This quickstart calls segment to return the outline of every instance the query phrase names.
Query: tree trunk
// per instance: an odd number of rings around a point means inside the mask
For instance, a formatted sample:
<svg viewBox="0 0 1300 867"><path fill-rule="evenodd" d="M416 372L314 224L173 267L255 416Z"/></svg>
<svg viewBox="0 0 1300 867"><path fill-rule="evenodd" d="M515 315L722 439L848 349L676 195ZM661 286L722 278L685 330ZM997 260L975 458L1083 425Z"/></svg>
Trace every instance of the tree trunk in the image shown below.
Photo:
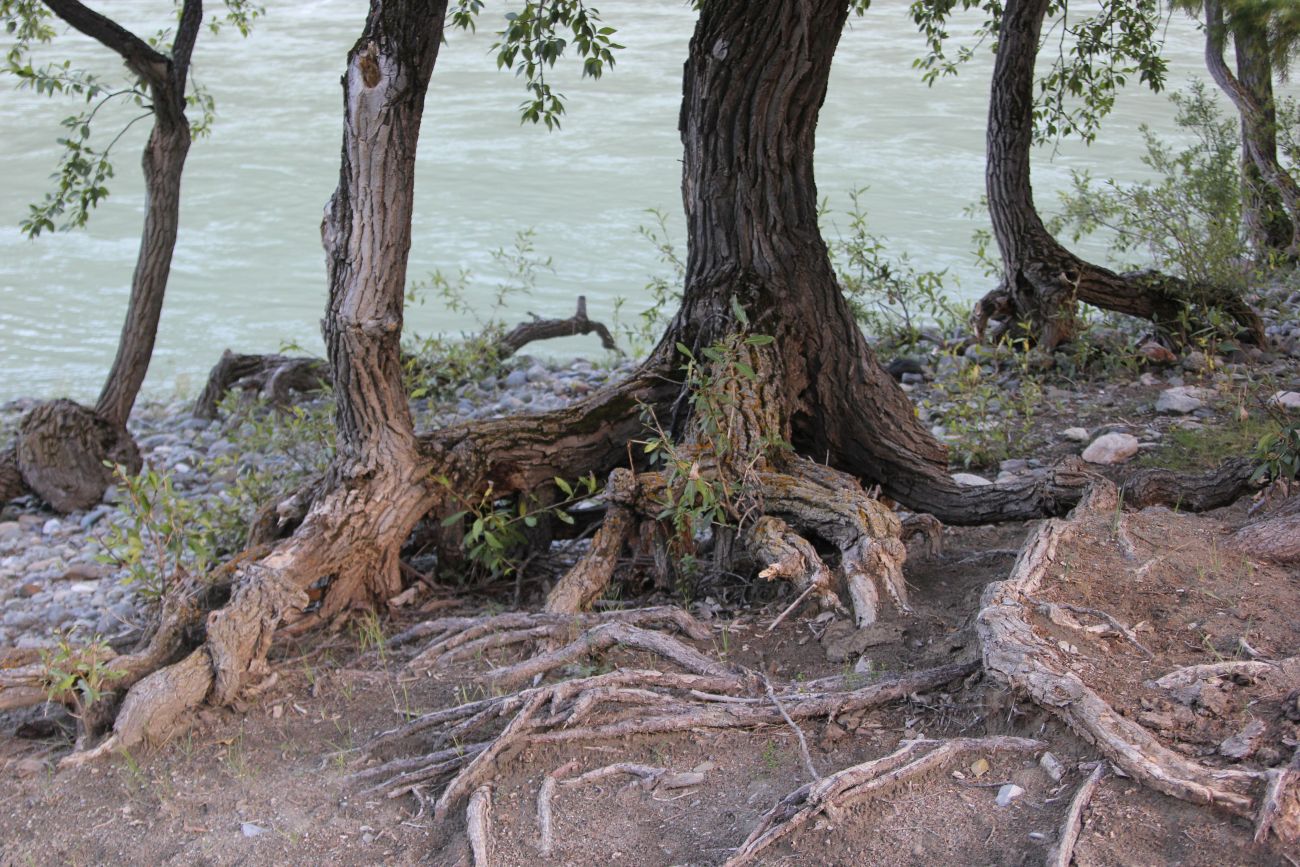
<svg viewBox="0 0 1300 867"><path fill-rule="evenodd" d="M46 4L60 19L118 54L149 88L155 122L141 162L146 186L145 221L126 314L114 363L93 411L64 400L43 404L25 418L16 445L24 484L62 512L86 508L101 499L113 476L103 462L122 463L132 474L142 468L138 452L126 426L151 358L178 230L181 175L192 137L185 113L185 94L190 58L203 17L201 0L185 0L171 57L162 54L112 20L73 0L47 0Z"/></svg>
<svg viewBox="0 0 1300 867"><path fill-rule="evenodd" d="M191 142L189 125L184 113L165 112L156 108L154 126L144 152L142 164L146 187L145 221L127 309L115 358L95 407L97 413L114 424L125 427L147 372L156 337L178 231L181 181L185 161ZM153 92L155 104L183 102L183 81L180 93Z"/></svg>
<svg viewBox="0 0 1300 867"><path fill-rule="evenodd" d="M1238 80L1262 111L1258 119L1241 116L1243 220L1249 237L1260 259L1265 260L1271 255L1284 254L1292 242L1294 231L1277 191L1270 186L1250 155L1254 153L1264 154L1267 162L1278 163L1276 126L1277 122L1273 88L1273 74L1268 34L1240 26L1234 30L1233 38Z"/></svg>
<svg viewBox="0 0 1300 867"><path fill-rule="evenodd" d="M1300 259L1300 185L1278 160L1274 133L1275 119L1272 102L1257 100L1255 89L1232 74L1223 57L1227 29L1220 0L1205 0L1206 28L1205 60L1211 76L1228 97L1242 118L1244 157L1279 202L1289 223L1290 233L1281 248L1283 253L1293 259ZM1238 42L1239 58L1242 51L1261 52L1253 60L1268 63L1267 36L1263 35L1263 45L1257 40L1262 36L1248 25L1243 25L1241 35L1233 31L1234 39L1245 39L1246 47ZM1257 86L1263 70L1257 64L1250 64L1251 76Z"/></svg>
<svg viewBox="0 0 1300 867"><path fill-rule="evenodd" d="M977 305L976 316L979 331L990 317L1000 318L999 334L1013 328L1017 322L1028 322L1033 339L1047 352L1072 339L1077 331L1076 302L1080 300L1101 308L1149 320L1165 330L1174 331L1191 293L1183 280L1148 272L1119 274L1080 259L1058 243L1045 228L1033 202L1030 166L1034 135L1033 115L1036 55L1049 0L1008 0L1001 18L991 92L987 131L986 189L993 229L1003 263L1003 282ZM1259 343L1264 339L1262 322L1238 297L1224 297L1217 300Z"/></svg>

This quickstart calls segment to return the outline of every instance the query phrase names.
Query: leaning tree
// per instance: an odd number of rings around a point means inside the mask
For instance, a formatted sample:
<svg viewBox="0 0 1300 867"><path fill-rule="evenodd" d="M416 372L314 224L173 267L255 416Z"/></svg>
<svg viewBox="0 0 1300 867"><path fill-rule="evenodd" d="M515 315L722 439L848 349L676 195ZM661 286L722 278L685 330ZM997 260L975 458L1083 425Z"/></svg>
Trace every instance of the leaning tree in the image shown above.
<svg viewBox="0 0 1300 867"><path fill-rule="evenodd" d="M1207 0L1180 4L1192 9L1201 7L1205 16L1205 59L1211 77L1232 102L1241 118L1243 217L1247 234L1262 258L1277 254L1293 261L1300 258L1300 185L1279 159L1277 137L1278 122L1273 85L1274 73L1286 71L1290 57L1300 46L1300 6L1282 0ZM1230 36L1234 47L1236 75L1229 67L1223 55Z"/></svg>
<svg viewBox="0 0 1300 867"><path fill-rule="evenodd" d="M184 0L169 51L129 31L114 20L74 0L5 0L0 6L0 17L17 39L7 58L7 71L38 92L68 93L84 97L90 109L64 123L74 132L61 141L65 149L56 191L33 208L23 227L29 234L84 225L96 204L108 194L106 184L112 173L110 147L98 152L89 142L92 120L101 106L115 99L134 98L154 122L141 159L145 185L145 218L125 317L114 361L93 409L64 399L39 404L22 420L15 445L0 456L0 502L31 490L61 512L85 508L98 501L113 478L112 464L134 473L142 467L139 452L126 426L151 360L178 230L182 172L193 136L205 130L211 119L211 99L189 86L191 56L205 17L201 0ZM119 56L135 82L115 89L100 77L72 69L69 64L32 65L32 47L55 37L50 14ZM225 0L226 16L207 22L214 30L229 22L246 35L251 19L261 12L246 0ZM202 108L202 120L193 124L185 112L192 100Z"/></svg>
<svg viewBox="0 0 1300 867"><path fill-rule="evenodd" d="M1255 343L1264 341L1263 324L1242 298L1226 288L1190 285L1179 277L1147 271L1120 274L1084 260L1065 248L1046 228L1033 200L1030 158L1035 144L1074 133L1091 142L1118 89L1133 72L1156 91L1163 85L1165 65L1160 55L1160 5L1158 0L1102 3L1100 9L1074 21L1060 20L1057 59L1042 78L1035 72L1045 18L1068 12L1068 0L960 0L962 9L979 8L988 17L979 30L996 42L986 138L986 192L991 224L1002 262L1002 281L975 306L976 327L981 334L990 320L996 320L995 338L1026 322L1035 342L1046 352L1075 337L1077 301L1148 320L1170 334L1179 334L1179 322L1192 304L1218 306L1230 314ZM913 3L913 15L928 42L929 52L922 62L928 81L957 68L956 63L972 55L967 49L953 62L944 52L947 19L958 3Z"/></svg>

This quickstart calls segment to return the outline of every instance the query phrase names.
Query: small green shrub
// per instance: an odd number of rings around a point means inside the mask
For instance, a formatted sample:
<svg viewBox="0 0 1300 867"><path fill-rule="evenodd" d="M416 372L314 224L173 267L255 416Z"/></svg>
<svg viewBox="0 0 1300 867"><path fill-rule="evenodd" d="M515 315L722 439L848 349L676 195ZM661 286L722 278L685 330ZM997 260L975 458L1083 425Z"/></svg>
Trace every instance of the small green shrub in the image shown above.
<svg viewBox="0 0 1300 867"><path fill-rule="evenodd" d="M841 286L858 321L872 337L900 349L915 350L921 342L923 329L936 328L943 333L957 330L969 319L969 307L955 301L945 293L944 280L947 272L916 269L906 254L889 257L885 240L870 232L863 197L867 191L863 188L851 192L847 231L831 238L829 246Z"/></svg>
<svg viewBox="0 0 1300 867"><path fill-rule="evenodd" d="M49 701L62 701L66 696L73 703L73 714L79 721L83 719L87 709L102 697L114 681L122 677L124 672L111 668L110 663L114 655L100 636L96 635L92 641L83 645L74 645L63 635L53 648L42 651L46 694Z"/></svg>
<svg viewBox="0 0 1300 867"><path fill-rule="evenodd" d="M1109 180L1099 183L1087 173L1074 173L1072 190L1061 195L1063 212L1048 223L1054 233L1069 232L1075 241L1099 232L1104 235L1111 250L1120 257L1137 253L1137 261L1122 262L1126 267L1151 267L1183 277L1189 284L1188 304L1210 308L1226 292L1241 292L1250 274L1244 264L1248 252L1241 224L1242 212L1238 121L1223 116L1204 83L1195 81L1185 94L1174 94L1170 97L1177 107L1176 124L1192 141L1180 150L1145 125L1141 126L1146 152L1141 161L1155 173L1155 180L1129 184Z"/></svg>
<svg viewBox="0 0 1300 867"><path fill-rule="evenodd" d="M114 466L114 473L124 495L119 505L120 519L111 523L101 539L106 551L99 559L126 571L125 582L135 585L139 594L148 601L158 601L187 577L205 572L215 553L215 536L210 516L204 513L196 502L181 495L175 490L170 476L148 468L137 475L129 475L122 466Z"/></svg>
<svg viewBox="0 0 1300 867"><path fill-rule="evenodd" d="M439 476L435 479L462 508L442 520L444 528L469 524L460 542L471 565L471 572L465 579L500 578L515 574L521 563L522 552L526 545L525 528L534 528L543 517L551 517L566 523L573 523L573 519L566 511L568 507L597 495L600 487L593 473L572 483L559 477L553 479L554 486L565 496L553 504L543 506L533 497L501 497L491 484L477 497L468 497L458 492L452 481L446 476Z"/></svg>

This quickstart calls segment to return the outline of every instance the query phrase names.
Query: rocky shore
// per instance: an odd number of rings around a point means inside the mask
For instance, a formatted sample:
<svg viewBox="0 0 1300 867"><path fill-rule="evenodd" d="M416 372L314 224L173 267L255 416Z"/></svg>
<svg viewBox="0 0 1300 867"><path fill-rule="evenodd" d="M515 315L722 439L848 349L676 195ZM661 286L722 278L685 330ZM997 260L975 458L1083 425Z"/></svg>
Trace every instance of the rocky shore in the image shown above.
<svg viewBox="0 0 1300 867"><path fill-rule="evenodd" d="M146 624L150 606L124 570L113 565L103 540L113 525L127 521L120 507L121 492L111 488L104 504L87 511L58 517L32 498L23 498L0 509L0 647L33 647L51 645L63 634L75 642L98 636L111 642L131 636ZM221 496L242 468L272 471L287 461L283 454L249 452L246 427L225 417L209 423L191 416L192 399L141 403L130 424L147 466L170 477L178 495L198 500ZM456 387L447 399L416 401L417 426L429 427L467 418L482 418L560 407L611 381L625 377L635 365L629 360L603 365L581 358L559 366L522 356L505 375L491 375ZM12 429L33 401L19 400L0 407L0 430Z"/></svg>
<svg viewBox="0 0 1300 867"><path fill-rule="evenodd" d="M1231 348L1218 357L1199 350L1156 361L1139 355L1128 367L1116 366L1100 379L1095 373L1073 380L1058 373L1069 359L1058 359L1057 371L1026 391L1030 370L981 346L909 360L899 377L934 434L952 445L956 479L962 484L985 484L1025 475L1043 475L1060 457L1076 453L1102 467L1142 459L1187 432L1237 424L1271 401L1274 411L1300 416L1300 322L1274 312L1300 309L1300 292L1268 299L1264 312L1272 346L1267 350ZM127 639L147 623L150 604L108 554L104 539L112 528L126 523L119 492L111 488L106 502L86 512L57 517L29 497L7 505L0 512L0 647L44 647L64 636L78 642L98 636L112 642ZM259 452L248 421L224 416L213 422L192 418L188 398L139 405L131 425L148 467L169 476L178 495L200 501L224 497L239 473L251 470L274 474L292 460L271 447ZM550 362L521 355L506 368L413 403L419 429L461 420L542 411L562 406L628 374L635 366L631 360ZM970 442L995 434L1003 454L962 467ZM0 431L10 430L32 402L16 400L0 408ZM1132 336L1115 335L1117 346Z"/></svg>

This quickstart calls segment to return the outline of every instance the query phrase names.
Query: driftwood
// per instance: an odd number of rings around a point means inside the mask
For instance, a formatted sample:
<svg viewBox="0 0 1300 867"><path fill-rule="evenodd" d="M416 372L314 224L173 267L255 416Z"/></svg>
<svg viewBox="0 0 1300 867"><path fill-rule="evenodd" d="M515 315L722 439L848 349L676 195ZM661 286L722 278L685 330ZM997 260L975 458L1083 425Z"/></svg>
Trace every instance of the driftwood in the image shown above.
<svg viewBox="0 0 1300 867"><path fill-rule="evenodd" d="M227 348L211 371L204 389L196 401L192 411L195 418L214 420L217 415L217 405L227 392L236 387L262 394L274 405L283 407L289 403L291 391L304 392L317 391L329 382L330 375L327 364L321 359L272 355L236 354Z"/></svg>
<svg viewBox="0 0 1300 867"><path fill-rule="evenodd" d="M240 388L259 393L275 406L287 406L291 392L307 393L317 391L330 382L328 363L322 359L277 355L236 354L227 348L211 371L204 389L191 411L195 418L216 419L218 403L229 390ZM578 296L576 314L566 319L544 319L534 316L532 321L519 324L497 341L496 348L499 358L509 358L531 342L592 333L598 334L604 349L617 352L618 348L608 328L603 324L588 317L585 296Z"/></svg>
<svg viewBox="0 0 1300 867"><path fill-rule="evenodd" d="M512 330L502 337L498 344L498 352L502 358L511 356L531 342L594 333L599 337L603 348L610 351L620 352L609 330L604 324L588 318L586 298L580 295L577 300L577 308L574 315L565 319L544 319L532 314L534 320L516 325Z"/></svg>

